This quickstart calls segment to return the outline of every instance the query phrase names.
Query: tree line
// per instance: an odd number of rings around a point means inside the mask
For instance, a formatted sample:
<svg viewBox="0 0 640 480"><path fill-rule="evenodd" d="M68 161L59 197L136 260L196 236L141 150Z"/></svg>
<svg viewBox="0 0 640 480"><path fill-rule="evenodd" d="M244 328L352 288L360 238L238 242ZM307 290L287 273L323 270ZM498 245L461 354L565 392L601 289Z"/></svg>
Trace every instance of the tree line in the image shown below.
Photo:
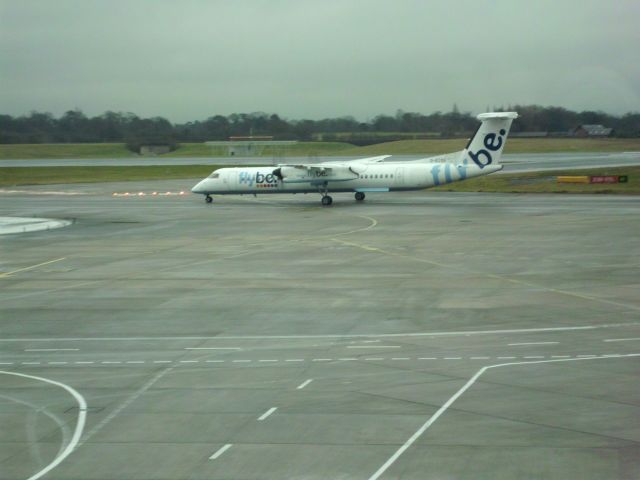
<svg viewBox="0 0 640 480"><path fill-rule="evenodd" d="M202 142L212 140L226 140L232 136L271 136L279 140L343 140L361 144L397 138L404 138L410 133L444 137L465 136L476 129L477 121L471 113L460 113L455 105L451 112L436 112L427 114L399 111L394 115L379 115L363 123L350 116L317 120L287 120L278 115L260 112L212 116L206 119L182 123L172 123L163 117L141 118L134 114L108 111L95 117L88 117L80 109L70 110L58 118L49 113L36 112L16 117L0 113L0 143L85 143L124 142L134 151L142 144L175 144L179 142ZM552 135L566 134L581 124L601 124L614 129L613 135L620 137L640 137L640 113L629 113L622 116L616 116L597 111L576 112L559 107L545 107L536 105L517 105L493 110L516 110L521 117L513 124L513 132L548 132Z"/></svg>

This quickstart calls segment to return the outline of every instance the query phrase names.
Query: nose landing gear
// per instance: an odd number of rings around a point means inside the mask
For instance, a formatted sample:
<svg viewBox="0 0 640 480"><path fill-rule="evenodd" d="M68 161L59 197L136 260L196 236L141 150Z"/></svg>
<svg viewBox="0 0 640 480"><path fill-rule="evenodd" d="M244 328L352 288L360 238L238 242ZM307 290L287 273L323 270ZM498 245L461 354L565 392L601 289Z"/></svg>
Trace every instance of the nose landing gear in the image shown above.
<svg viewBox="0 0 640 480"><path fill-rule="evenodd" d="M210 195L206 195L205 198L206 203L212 203L213 200L211 196Z"/></svg>
<svg viewBox="0 0 640 480"><path fill-rule="evenodd" d="M359 202L362 202L365 198L365 193L361 192L356 192L355 195L355 200Z"/></svg>
<svg viewBox="0 0 640 480"><path fill-rule="evenodd" d="M321 200L322 205L324 206L328 206L332 204L332 197L328 195L324 195Z"/></svg>

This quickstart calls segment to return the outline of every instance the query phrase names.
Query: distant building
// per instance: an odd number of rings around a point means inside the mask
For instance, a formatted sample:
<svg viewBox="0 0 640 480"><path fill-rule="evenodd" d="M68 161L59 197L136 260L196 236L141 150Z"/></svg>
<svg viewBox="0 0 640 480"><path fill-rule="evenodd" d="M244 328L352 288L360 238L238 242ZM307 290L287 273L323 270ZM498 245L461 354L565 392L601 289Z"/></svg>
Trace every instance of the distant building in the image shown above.
<svg viewBox="0 0 640 480"><path fill-rule="evenodd" d="M152 156L165 154L171 151L171 145L140 145L140 154L144 156Z"/></svg>
<svg viewBox="0 0 640 480"><path fill-rule="evenodd" d="M573 136L578 137L609 137L614 129L605 127L599 124L585 124L579 126L573 130Z"/></svg>
<svg viewBox="0 0 640 480"><path fill-rule="evenodd" d="M270 147L274 156L284 156L284 147L294 145L298 141L274 141L272 136L231 136L228 141L211 141L205 142L208 146L212 148L214 153L216 148L223 147L226 151L228 156L258 156L262 155L266 147Z"/></svg>

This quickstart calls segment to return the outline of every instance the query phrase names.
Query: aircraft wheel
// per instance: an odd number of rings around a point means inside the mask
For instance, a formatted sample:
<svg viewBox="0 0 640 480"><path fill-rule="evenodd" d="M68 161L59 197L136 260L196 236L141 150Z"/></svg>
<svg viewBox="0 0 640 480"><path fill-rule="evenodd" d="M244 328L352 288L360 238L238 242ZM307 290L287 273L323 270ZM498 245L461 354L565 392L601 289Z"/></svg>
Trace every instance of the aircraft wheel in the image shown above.
<svg viewBox="0 0 640 480"><path fill-rule="evenodd" d="M365 198L365 193L361 192L357 192L356 191L355 196L356 201L360 202L364 200Z"/></svg>
<svg viewBox="0 0 640 480"><path fill-rule="evenodd" d="M206 203L212 203L213 200L211 196L207 195L205 198Z"/></svg>
<svg viewBox="0 0 640 480"><path fill-rule="evenodd" d="M323 196L321 202L323 206L328 206L332 204L332 197L331 197L327 195L325 196Z"/></svg>

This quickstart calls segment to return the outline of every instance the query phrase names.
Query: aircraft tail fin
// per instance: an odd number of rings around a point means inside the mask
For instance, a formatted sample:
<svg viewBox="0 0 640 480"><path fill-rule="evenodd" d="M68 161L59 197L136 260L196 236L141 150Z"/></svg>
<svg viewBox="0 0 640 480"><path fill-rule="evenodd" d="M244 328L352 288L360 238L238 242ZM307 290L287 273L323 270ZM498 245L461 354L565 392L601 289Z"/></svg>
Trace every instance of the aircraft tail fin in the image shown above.
<svg viewBox="0 0 640 480"><path fill-rule="evenodd" d="M515 112L494 112L490 113L482 113L476 117L482 122L474 135L469 141L463 153L463 159L469 159L481 169L491 164L495 165L499 164L506 140L512 123L519 115Z"/></svg>

